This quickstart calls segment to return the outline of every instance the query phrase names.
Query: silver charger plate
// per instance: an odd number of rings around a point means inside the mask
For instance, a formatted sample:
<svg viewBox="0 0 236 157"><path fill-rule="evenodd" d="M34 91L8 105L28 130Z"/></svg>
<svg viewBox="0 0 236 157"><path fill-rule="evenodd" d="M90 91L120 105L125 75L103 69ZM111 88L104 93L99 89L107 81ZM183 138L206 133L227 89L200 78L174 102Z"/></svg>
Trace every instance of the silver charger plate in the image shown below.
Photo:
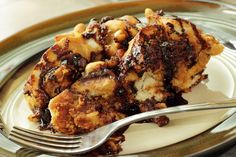
<svg viewBox="0 0 236 157"><path fill-rule="evenodd" d="M232 110L228 111L223 111L211 114L216 116L215 117L205 116L210 113L196 113L192 120L187 124L204 122L204 117L209 120L210 124L208 124L202 130L192 133L199 127L187 125L185 129L188 128L191 135L179 138L183 128L178 128L176 134L172 133L170 137L170 142L163 144L165 142L159 142L159 147L154 141L146 140L145 144L136 146L128 150L126 148L132 145L132 142L124 145L126 152L125 154L135 153L139 156L168 156L191 155L198 154L212 150L218 146L222 145L235 138L235 125L232 123L236 116L231 114L235 111ZM22 89L24 82L29 74L31 68L38 57L34 57L30 61L34 63L27 62L23 64L22 63L30 57L35 55L38 52L50 46L53 42L52 38L56 34L67 32L72 28L56 31L45 36L43 34L40 38L31 41L7 52L0 56L1 74L2 78L1 83L5 85L1 88L0 101L1 114L4 122L10 130L11 125L16 123L29 127L29 123L24 118L28 119L23 113L27 113L29 111L26 106L22 105ZM186 95L186 98L192 102L202 101L210 99L218 99L235 97L235 84L236 74L235 70L236 64L236 55L235 51L226 48L222 55L212 58L206 70L210 77L208 83L203 83L192 90L194 94ZM184 11L179 11L170 13L190 20L203 29L204 31L214 35L221 40L235 39L234 23L226 20L219 20L219 17L206 16L202 12ZM44 153L21 147L11 142L1 135L0 143L2 151L0 151L2 155L11 156L17 156L20 154L29 155L39 155ZM175 127L186 119L185 115L181 116L177 115L171 118L173 123L164 129L171 130L172 124ZM129 137L135 136L132 139L142 134L142 132L133 134L132 129L137 131L139 126L135 125L125 134L130 142ZM153 126L148 125L142 126L143 134L145 136L148 132L153 131ZM203 92L207 92L208 97L206 98L199 96ZM154 132L157 130L164 135L165 130L159 131L161 130L155 127ZM143 12L139 9L134 9L132 13ZM143 136L140 140L152 138ZM174 4L170 3L169 9L173 8ZM155 137L161 141L166 141L166 138L162 139ZM139 18L143 16L142 14L136 14ZM124 3L127 7L130 3ZM197 117L203 117L202 121ZM144 147L149 143L148 148ZM177 135L177 140L173 140ZM232 116L230 118L226 119L228 116ZM222 94L218 95L217 91ZM34 125L30 125L31 129ZM133 143L138 142L134 140Z"/></svg>

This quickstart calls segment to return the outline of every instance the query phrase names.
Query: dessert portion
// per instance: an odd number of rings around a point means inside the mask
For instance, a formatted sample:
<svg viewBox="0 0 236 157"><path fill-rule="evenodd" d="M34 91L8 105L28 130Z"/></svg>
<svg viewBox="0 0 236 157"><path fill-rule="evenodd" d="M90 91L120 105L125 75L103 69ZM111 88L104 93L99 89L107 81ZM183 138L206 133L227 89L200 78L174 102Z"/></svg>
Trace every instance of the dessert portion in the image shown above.
<svg viewBox="0 0 236 157"><path fill-rule="evenodd" d="M55 44L44 53L40 60L35 66L31 75L25 85L24 94L27 101L34 114L30 118L35 121L39 120L42 114L47 107L50 99L54 97L72 85L76 80L82 76L82 73L88 63L101 60L108 59L113 56L122 56L127 49L128 43L136 34L139 30L140 21L136 18L132 16L124 16L115 20L111 17L105 17L100 20L92 19L88 25L82 24L78 24L72 32L55 36Z"/></svg>
<svg viewBox="0 0 236 157"><path fill-rule="evenodd" d="M134 83L134 85L138 90L135 98L140 101L144 101L148 98L149 99L153 98L157 101L164 102L169 97L175 96L177 93L188 92L194 86L207 77L207 76L203 74L205 67L212 55L217 55L223 51L223 47L213 36L205 34L189 21L175 17L165 17L162 12L156 13L149 9L145 9L145 15L148 21L147 26L141 29L131 42L129 48L123 57L120 66L121 72L126 78L131 73L142 77L136 77L135 81L131 79Z"/></svg>
<svg viewBox="0 0 236 157"><path fill-rule="evenodd" d="M154 12L150 9L145 9L145 15L147 19L147 23L143 24L133 16L125 16L121 18L96 22L92 21L87 27L69 34L57 36L55 45L44 53L40 61L35 67L28 81L25 86L25 91L26 99L29 103L34 113L33 119L40 120L49 126L54 130L66 134L78 134L92 131L97 128L137 113L149 111L187 103L181 96L182 93L188 92L201 81L208 77L203 72L211 56L219 54L223 51L223 47L213 36L205 34L191 22L177 17L166 17L163 12ZM99 149L102 153L111 154L117 153L122 150L119 144L124 141L123 130L115 134ZM165 115L147 120L147 122L153 122L161 126L168 124L169 120ZM105 33L102 31L101 27L106 27ZM73 60L74 57L78 59Z"/></svg>

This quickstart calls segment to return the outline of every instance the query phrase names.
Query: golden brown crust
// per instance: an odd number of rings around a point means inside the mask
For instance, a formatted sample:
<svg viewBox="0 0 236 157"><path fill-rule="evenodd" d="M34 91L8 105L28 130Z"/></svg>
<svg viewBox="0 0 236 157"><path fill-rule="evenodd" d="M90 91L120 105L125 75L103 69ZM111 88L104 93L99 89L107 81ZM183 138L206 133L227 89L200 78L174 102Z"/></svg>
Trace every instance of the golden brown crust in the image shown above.
<svg viewBox="0 0 236 157"><path fill-rule="evenodd" d="M53 126L53 128L60 132L67 134L72 134L88 132L93 130L99 127L125 117L125 115L118 112L120 106L119 102L113 101L111 97L113 95L113 91L111 96L107 95L106 91L110 92L110 87L113 87L113 85L105 83L100 87L97 85L104 81L111 80L112 83L114 79L107 78L82 80L77 82L73 84L72 88L64 91L49 102L49 108L52 114L52 118L51 123ZM85 85L98 87L98 90L90 88L84 92L84 87L81 91L81 82ZM106 98L102 98L104 91L106 94ZM100 88L105 90L101 92ZM117 104L110 105L115 102ZM100 82L96 81L100 79ZM109 98L110 99L104 99Z"/></svg>
<svg viewBox="0 0 236 157"><path fill-rule="evenodd" d="M137 33L138 29L134 24L140 23L134 17L130 16L126 16L119 19L107 18L100 21L92 20L86 28L84 24L79 24L75 27L74 31L66 34L57 35L55 38L55 45L48 49L43 55L39 62L35 67L25 86L24 91L26 99L32 109L36 112L46 108L50 99L57 95L67 88L79 78L84 70L86 64L93 61L100 60L105 56L109 58L110 56L115 55L117 51L123 52L126 51L127 46L130 39Z"/></svg>

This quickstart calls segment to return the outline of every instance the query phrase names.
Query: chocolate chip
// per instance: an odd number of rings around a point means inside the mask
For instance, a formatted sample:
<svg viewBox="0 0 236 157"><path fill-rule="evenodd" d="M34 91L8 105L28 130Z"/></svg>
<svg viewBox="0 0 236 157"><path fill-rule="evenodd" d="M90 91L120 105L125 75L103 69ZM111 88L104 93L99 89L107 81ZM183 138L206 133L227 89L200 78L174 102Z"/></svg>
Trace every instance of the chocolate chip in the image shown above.
<svg viewBox="0 0 236 157"><path fill-rule="evenodd" d="M153 118L153 122L155 123L160 127L167 125L169 122L169 118L165 116L159 116L161 117Z"/></svg>
<svg viewBox="0 0 236 157"><path fill-rule="evenodd" d="M51 114L49 110L50 109L46 109L42 111L41 114L41 126L46 126L50 123L51 119Z"/></svg>

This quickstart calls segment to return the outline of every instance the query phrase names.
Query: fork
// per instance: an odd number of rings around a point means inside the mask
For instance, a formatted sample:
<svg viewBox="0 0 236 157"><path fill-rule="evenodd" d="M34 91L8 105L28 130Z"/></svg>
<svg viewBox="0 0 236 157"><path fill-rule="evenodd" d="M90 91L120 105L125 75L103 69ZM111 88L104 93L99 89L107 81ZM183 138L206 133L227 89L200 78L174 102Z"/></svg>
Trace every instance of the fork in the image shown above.
<svg viewBox="0 0 236 157"><path fill-rule="evenodd" d="M59 154L82 154L90 151L98 147L104 143L113 133L119 129L132 123L151 118L158 116L183 112L195 111L216 109L231 108L236 107L236 99L232 100L217 102L212 102L189 105L184 105L162 109L150 111L134 115L104 126L97 129L89 133L77 136L73 136L53 135L53 134L36 131L31 130L23 128L18 126L14 126L10 132L8 138L13 141L22 145L25 146L43 151L48 152Z"/></svg>

